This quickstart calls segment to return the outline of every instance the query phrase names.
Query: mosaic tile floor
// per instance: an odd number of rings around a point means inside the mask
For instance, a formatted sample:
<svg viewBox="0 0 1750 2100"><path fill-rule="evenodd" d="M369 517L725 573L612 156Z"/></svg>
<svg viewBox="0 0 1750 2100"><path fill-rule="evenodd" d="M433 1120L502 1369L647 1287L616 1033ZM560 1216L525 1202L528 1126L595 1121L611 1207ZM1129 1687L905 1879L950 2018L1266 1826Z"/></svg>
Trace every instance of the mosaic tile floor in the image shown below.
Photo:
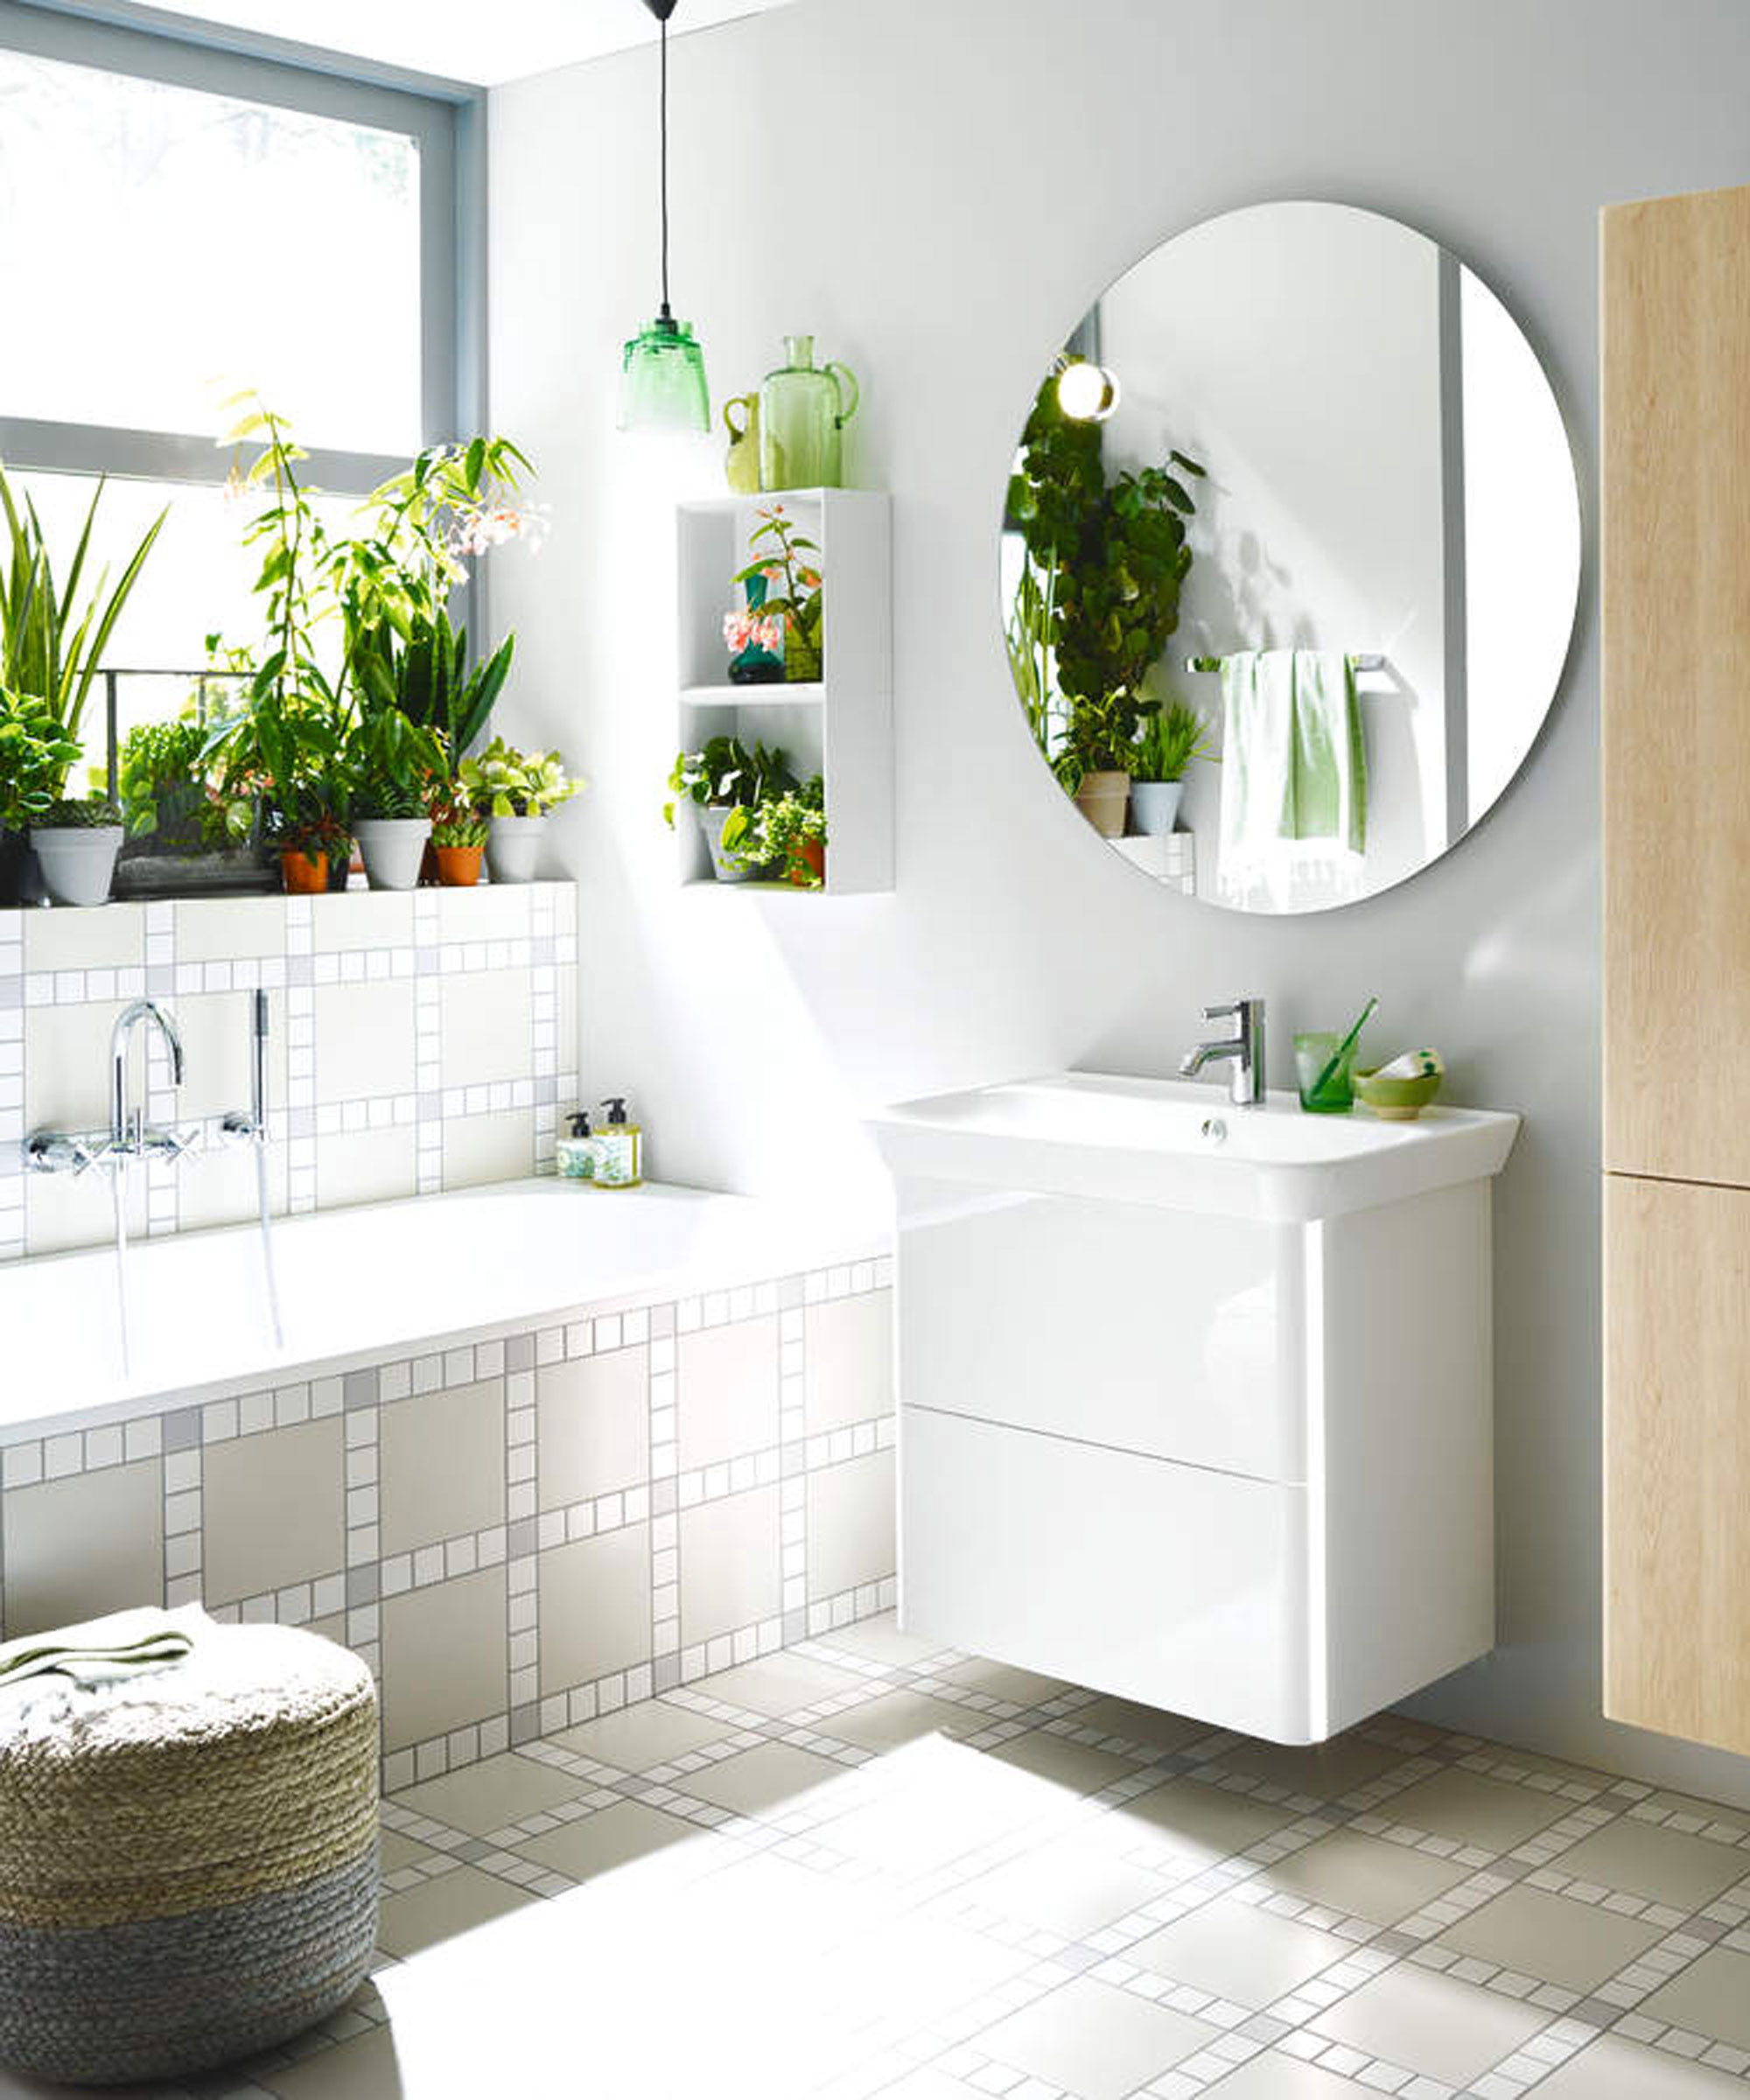
<svg viewBox="0 0 1750 2100"><path fill-rule="evenodd" d="M914 1642L877 1620L400 1793L384 1807L383 1962L359 2002L294 2049L192 2088L202 2100L266 2093L288 2100L427 2100L481 2095L786 2100L1356 2100L1359 2095L1553 2100L1750 2100L1750 1816L1386 1717L1316 1751L1289 1752Z"/></svg>

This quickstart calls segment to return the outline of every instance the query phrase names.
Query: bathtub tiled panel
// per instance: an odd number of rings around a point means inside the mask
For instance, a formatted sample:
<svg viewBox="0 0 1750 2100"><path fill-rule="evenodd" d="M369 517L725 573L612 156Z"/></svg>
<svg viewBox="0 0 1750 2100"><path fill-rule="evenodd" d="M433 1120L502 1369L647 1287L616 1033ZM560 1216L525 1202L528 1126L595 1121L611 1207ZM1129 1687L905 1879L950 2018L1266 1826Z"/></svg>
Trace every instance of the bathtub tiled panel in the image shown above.
<svg viewBox="0 0 1750 2100"><path fill-rule="evenodd" d="M107 1120L108 1031L125 1002L147 994L168 1004L184 1033L188 1068L178 1093L156 1036L146 1045L149 1114L156 1120L202 1125L203 1151L135 1179L129 1200L135 1230L157 1235L239 1221L255 1214L255 1172L247 1150L219 1144L219 1119L249 1102L247 992L264 987L272 1003L270 1200L293 1213L438 1191L552 1170L557 1117L576 1098L577 936L575 886L545 883L500 887L112 904L101 911L0 911L0 1260L104 1241L112 1230L110 1192L103 1180L24 1175L18 1143L36 1127L99 1127Z"/></svg>
<svg viewBox="0 0 1750 2100"><path fill-rule="evenodd" d="M132 1603L200 1601L220 1619L321 1626L365 1656L380 1679L388 1783L424 1779L892 1607L895 1561L890 1264L866 1260L727 1291L570 1318L528 1333L372 1364L97 1429L0 1445L0 1632L16 1635Z"/></svg>

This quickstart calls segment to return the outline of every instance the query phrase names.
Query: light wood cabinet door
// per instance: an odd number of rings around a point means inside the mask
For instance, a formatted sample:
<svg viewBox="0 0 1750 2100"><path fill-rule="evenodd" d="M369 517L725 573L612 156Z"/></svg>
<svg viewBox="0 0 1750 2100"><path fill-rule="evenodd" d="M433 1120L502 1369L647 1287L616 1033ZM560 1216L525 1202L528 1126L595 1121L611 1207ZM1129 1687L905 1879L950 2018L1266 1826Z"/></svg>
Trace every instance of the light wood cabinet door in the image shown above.
<svg viewBox="0 0 1750 2100"><path fill-rule="evenodd" d="M1737 1751L1750 1751L1750 1191L1606 1176L1605 1192L1605 1713L1620 1721Z"/></svg>
<svg viewBox="0 0 1750 2100"><path fill-rule="evenodd" d="M1605 1166L1619 1172L1750 1186L1750 188L1615 207L1603 217L1603 498L1605 1016Z"/></svg>

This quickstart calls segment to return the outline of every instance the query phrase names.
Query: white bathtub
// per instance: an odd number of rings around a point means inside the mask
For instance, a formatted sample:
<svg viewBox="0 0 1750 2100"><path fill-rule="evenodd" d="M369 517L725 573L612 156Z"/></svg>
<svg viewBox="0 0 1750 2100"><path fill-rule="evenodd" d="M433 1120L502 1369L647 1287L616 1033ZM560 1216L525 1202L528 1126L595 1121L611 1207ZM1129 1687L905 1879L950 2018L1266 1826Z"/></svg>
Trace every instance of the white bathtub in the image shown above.
<svg viewBox="0 0 1750 2100"><path fill-rule="evenodd" d="M887 1221L869 1212L756 1200L662 1185L610 1194L550 1179L284 1219L273 1225L284 1340L273 1346L258 1228L242 1226L136 1243L130 1247L130 1354L124 1370L115 1254L95 1250L0 1265L0 1435L94 1426L167 1396L202 1398L263 1382L294 1367L346 1368L346 1362L525 1329L555 1314L585 1307L611 1311L617 1301L710 1290L890 1251Z"/></svg>

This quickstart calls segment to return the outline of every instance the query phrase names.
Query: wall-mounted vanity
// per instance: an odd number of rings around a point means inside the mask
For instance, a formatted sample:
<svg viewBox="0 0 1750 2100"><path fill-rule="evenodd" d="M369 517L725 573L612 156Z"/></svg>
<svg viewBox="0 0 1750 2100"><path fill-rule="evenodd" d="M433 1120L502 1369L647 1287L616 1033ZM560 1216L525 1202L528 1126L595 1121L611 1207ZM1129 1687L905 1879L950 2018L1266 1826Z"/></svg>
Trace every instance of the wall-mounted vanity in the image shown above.
<svg viewBox="0 0 1750 2100"><path fill-rule="evenodd" d="M1412 1124L1301 1114L1292 1096L1241 1110L1200 1085L1070 1074L907 1103L877 1120L876 1137L898 1183L902 1622L961 1648L1275 1740L1320 1741L1494 1645L1490 1190L1519 1127L1514 1116L1445 1110Z"/></svg>

